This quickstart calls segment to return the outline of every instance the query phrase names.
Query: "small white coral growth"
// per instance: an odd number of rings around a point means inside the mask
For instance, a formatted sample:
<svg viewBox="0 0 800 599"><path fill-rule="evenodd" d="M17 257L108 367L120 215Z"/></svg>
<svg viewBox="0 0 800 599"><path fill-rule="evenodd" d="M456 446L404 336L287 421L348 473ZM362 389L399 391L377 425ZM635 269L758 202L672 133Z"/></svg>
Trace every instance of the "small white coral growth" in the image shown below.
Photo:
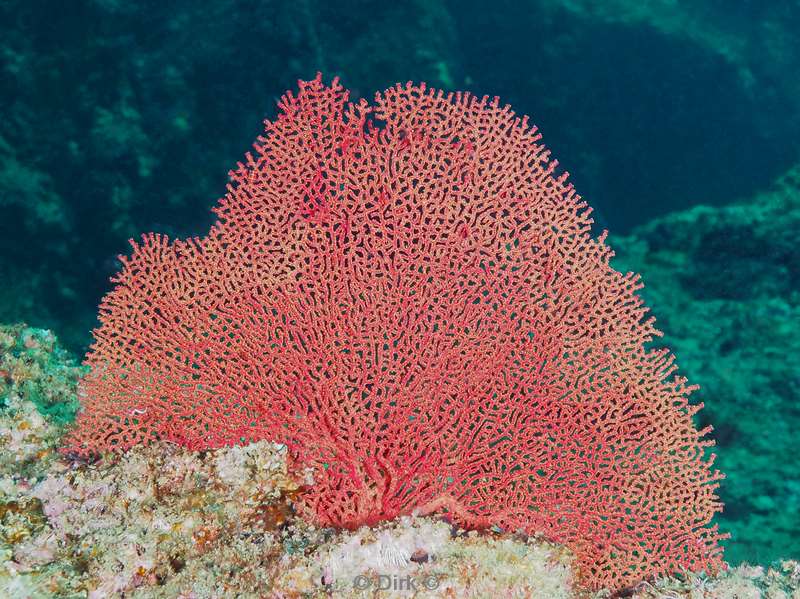
<svg viewBox="0 0 800 599"><path fill-rule="evenodd" d="M234 488L243 486L247 481L266 476L285 467L287 456L287 449L285 445L268 443L264 440L244 446L235 446L223 451L216 452L213 459L218 478L225 484Z"/></svg>
<svg viewBox="0 0 800 599"><path fill-rule="evenodd" d="M743 564L725 571L714 577L690 573L680 579L664 577L652 582L644 582L637 586L631 599L800 599L800 561L785 560L767 569L761 566L754 566Z"/></svg>
<svg viewBox="0 0 800 599"><path fill-rule="evenodd" d="M415 552L423 552L431 558L450 540L450 526L443 522L424 519L416 520L402 518L394 527L376 532L367 527L363 527L344 540L332 546L327 554L323 553L319 556L323 569L331 575L331 582L338 580L352 581L354 577L367 571L386 572L397 574L406 574L415 569L416 565L411 559Z"/></svg>
<svg viewBox="0 0 800 599"><path fill-rule="evenodd" d="M404 518L373 529L364 527L352 532L341 532L310 553L285 561L274 583L275 598L303 595L320 596L332 593L350 597L374 597L376 592L388 597L413 596L419 599L439 597L480 598L493 596L528 597L535 599L566 599L574 596L572 572L572 555L563 548L542 541L514 538L507 535L468 533L461 531L454 535L450 524L428 518Z"/></svg>

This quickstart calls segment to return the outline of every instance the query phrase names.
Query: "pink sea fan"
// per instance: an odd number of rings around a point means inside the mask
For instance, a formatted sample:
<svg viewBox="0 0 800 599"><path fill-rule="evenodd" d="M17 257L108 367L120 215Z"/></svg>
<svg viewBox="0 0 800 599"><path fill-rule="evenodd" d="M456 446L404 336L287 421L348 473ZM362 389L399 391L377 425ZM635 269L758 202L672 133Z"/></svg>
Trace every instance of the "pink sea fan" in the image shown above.
<svg viewBox="0 0 800 599"><path fill-rule="evenodd" d="M406 514L446 511L462 525L540 532L577 553L582 578L593 587L619 588L650 575L682 569L714 569L721 564L720 534L708 524L720 505L714 492L721 476L703 456L709 441L694 427L685 379L676 376L671 354L644 348L656 333L637 294L639 277L614 271L604 237L592 238L590 211L555 167L536 130L495 99L443 93L420 85L399 85L355 105L335 79L329 87L318 77L281 99L280 114L231 176L228 193L215 210L219 219L205 238L173 241L152 233L136 244L100 308L101 324L86 362L92 367L81 388L82 408L66 448L79 453L126 449L158 438L197 449L268 439L287 444L297 466L314 468L317 484L300 498L307 514L321 524L354 527Z"/></svg>

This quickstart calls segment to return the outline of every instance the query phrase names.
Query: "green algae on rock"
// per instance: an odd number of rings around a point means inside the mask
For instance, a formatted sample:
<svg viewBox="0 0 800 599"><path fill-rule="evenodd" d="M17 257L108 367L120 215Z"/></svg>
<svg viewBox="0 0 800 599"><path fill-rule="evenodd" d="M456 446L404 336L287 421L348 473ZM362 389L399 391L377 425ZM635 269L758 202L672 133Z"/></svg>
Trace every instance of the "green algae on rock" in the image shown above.
<svg viewBox="0 0 800 599"><path fill-rule="evenodd" d="M0 325L0 402L10 403L16 397L31 401L41 413L51 416L55 422L63 424L73 420L78 407L76 392L77 383L85 368L77 366L72 355L62 348L52 331L19 325ZM4 404L0 403L0 411Z"/></svg>

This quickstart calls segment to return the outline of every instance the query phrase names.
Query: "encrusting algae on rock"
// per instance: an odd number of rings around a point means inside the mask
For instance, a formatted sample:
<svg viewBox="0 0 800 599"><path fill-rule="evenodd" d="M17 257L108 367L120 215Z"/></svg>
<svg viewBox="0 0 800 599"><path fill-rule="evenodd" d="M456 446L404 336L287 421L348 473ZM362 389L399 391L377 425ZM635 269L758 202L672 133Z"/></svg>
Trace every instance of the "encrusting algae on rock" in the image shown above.
<svg viewBox="0 0 800 599"><path fill-rule="evenodd" d="M76 388L79 378L88 370L84 367L77 366L72 356L60 346L54 334L50 330L36 329L19 324L14 326L0 325L0 398L23 397L32 402L40 413L51 415L57 423L65 423L73 420L79 404L76 394Z"/></svg>
<svg viewBox="0 0 800 599"><path fill-rule="evenodd" d="M268 586L274 564L271 559L280 552L279 529L286 521L280 506L299 486L286 475L285 448L263 442L209 453L190 452L167 443L133 450L117 461L109 459L74 469L63 462L53 466L44 481L35 487L32 494L41 501L49 526L61 545L71 545L85 575L84 585L90 596L103 597L142 588L160 588L164 596L176 596L189 590L204 596L226 596L236 592L253 593Z"/></svg>
<svg viewBox="0 0 800 599"><path fill-rule="evenodd" d="M277 597L334 595L359 597L388 596L438 597L476 597L501 596L549 598L556 599L573 597L572 554L564 548L539 539L455 529L448 523L436 519L404 517L374 528L363 527L351 532L340 532L304 558L282 568L274 582L281 592Z"/></svg>

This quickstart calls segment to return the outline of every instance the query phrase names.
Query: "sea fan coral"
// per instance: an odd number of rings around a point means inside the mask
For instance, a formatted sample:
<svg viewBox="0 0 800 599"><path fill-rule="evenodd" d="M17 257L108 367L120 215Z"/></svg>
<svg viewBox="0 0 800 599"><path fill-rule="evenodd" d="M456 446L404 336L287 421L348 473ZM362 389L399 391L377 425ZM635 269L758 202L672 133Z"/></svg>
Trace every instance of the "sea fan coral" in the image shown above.
<svg viewBox="0 0 800 599"><path fill-rule="evenodd" d="M590 213L542 144L538 132L497 100L435 91L422 85L398 85L376 96L375 102L348 103L348 93L335 81L327 87L319 76L281 99L280 114L231 176L228 192L215 211L219 219L206 237L170 242L160 235L146 235L114 279L115 289L104 298L81 392L82 409L65 449L83 454L163 439L192 448L210 448L265 439L287 444L297 465L314 468L316 483L302 498L304 508L319 523L350 527L412 513L448 512L460 524L540 532L577 552L583 578L593 586L620 587L655 573L720 566L719 533L708 523L720 506L714 492L721 476L702 455L711 442L693 424L686 380L676 376L671 354L644 348L657 332L637 294L639 277L614 271L604 237L592 238Z"/></svg>

